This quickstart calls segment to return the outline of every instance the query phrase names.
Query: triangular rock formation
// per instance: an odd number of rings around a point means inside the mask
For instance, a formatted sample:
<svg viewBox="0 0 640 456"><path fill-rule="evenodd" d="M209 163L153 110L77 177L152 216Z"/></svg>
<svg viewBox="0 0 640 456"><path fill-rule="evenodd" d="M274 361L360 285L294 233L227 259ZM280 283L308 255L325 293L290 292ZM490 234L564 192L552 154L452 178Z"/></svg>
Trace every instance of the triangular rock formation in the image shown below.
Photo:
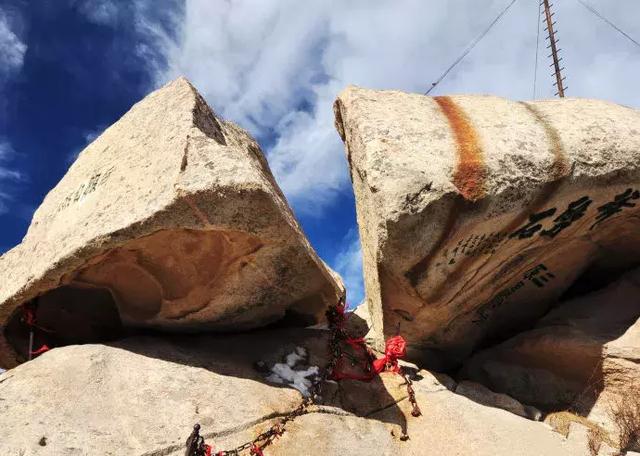
<svg viewBox="0 0 640 456"><path fill-rule="evenodd" d="M182 77L144 98L84 150L61 181L47 196L35 214L23 242L0 258L0 343L0 365L9 368L25 358L28 342L20 320L20 306L37 298L37 323L62 344L82 342L104 337L122 325L178 331L252 329L284 318L292 324L313 324L320 320L327 305L335 302L343 290L308 243L270 171L257 143L242 128L218 118L188 81Z"/></svg>

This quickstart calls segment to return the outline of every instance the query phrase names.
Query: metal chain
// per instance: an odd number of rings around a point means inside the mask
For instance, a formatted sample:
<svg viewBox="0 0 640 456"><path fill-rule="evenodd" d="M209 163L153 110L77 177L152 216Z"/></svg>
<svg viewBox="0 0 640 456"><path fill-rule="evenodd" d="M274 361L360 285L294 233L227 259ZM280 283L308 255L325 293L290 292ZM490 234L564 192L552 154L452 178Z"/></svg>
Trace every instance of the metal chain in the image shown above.
<svg viewBox="0 0 640 456"><path fill-rule="evenodd" d="M344 298L336 306L332 306L327 310L326 315L329 326L330 336L328 344L329 360L323 371L322 375L312 384L310 395L303 398L302 402L293 410L283 417L275 424L252 440L244 443L230 450L225 450L213 453L217 456L240 456L244 451L249 450L251 455L261 456L262 450L273 443L275 439L281 436L285 430L285 426L296 418L307 413L309 407L315 403L321 394L323 385L334 372L339 360L346 355L342 348L342 342L349 338L344 327L345 322L344 311ZM409 400L412 405L412 416L416 417L420 416L421 412L416 400L411 380L408 375L402 374L406 383ZM363 343L367 358L367 365L370 366L370 361L374 356L372 351ZM205 456L195 452L192 456Z"/></svg>
<svg viewBox="0 0 640 456"><path fill-rule="evenodd" d="M405 374L404 377L406 382L408 395L409 400L412 406L412 410L411 413L413 417L418 417L422 415L422 413L420 409L415 396L415 392L413 388L413 383L409 376Z"/></svg>

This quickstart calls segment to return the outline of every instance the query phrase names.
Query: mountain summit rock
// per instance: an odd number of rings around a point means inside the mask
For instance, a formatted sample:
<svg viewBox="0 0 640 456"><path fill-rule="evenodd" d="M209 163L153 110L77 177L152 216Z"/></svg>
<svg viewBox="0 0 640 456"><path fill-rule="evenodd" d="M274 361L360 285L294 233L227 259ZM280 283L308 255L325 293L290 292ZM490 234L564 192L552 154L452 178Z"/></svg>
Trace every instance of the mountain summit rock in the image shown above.
<svg viewBox="0 0 640 456"><path fill-rule="evenodd" d="M325 308L342 294L341 286L310 246L275 180L257 143L241 128L216 116L190 83L182 77L147 96L83 150L59 183L50 191L36 212L23 242L0 258L0 326L7 327L0 337L0 366L9 367L25 359L29 340L21 322L21 305L37 299L36 319L45 332L38 331L37 337L53 338L61 345L97 341L122 328L147 328L191 332L205 330L233 331L257 328L284 319L284 324L307 325L321 321Z"/></svg>
<svg viewBox="0 0 640 456"><path fill-rule="evenodd" d="M366 292L372 323L379 340L402 331L415 357L433 368L454 368L480 345L532 326L569 290L595 288L640 264L640 233L637 226L640 213L640 111L603 101L580 99L516 102L492 96L448 96L434 97L390 91L380 91L349 87L335 101L336 128L344 140L354 188L363 255Z"/></svg>

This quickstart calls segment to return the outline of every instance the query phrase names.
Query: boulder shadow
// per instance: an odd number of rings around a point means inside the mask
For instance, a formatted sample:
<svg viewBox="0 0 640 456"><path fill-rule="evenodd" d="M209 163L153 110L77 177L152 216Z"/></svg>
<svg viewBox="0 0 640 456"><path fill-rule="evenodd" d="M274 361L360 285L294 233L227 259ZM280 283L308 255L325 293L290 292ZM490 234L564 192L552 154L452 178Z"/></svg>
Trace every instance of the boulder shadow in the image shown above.
<svg viewBox="0 0 640 456"><path fill-rule="evenodd" d="M640 269L624 274L616 270L604 275L601 270L587 270L547 314L535 322L533 326L507 338L484 347L467 359L454 377L458 380L469 380L479 383L494 392L506 394L526 405L534 406L547 415L566 411L585 417L601 404L603 391L624 394L624 378L631 378L633 369L623 373L632 363L625 363L625 358L640 350L640 300L636 299L640 291ZM635 368L636 375L640 373L640 368Z"/></svg>
<svg viewBox="0 0 640 456"><path fill-rule="evenodd" d="M222 334L218 333L176 334L145 331L135 336L112 342L107 345L147 357L191 367L204 369L221 376L241 378L263 383L276 388L294 388L294 383L304 383L304 377L298 374L311 373L316 365L318 374L322 374L330 358L328 343L331 335L327 329L295 328L264 328L247 332ZM392 393L380 377L376 376L368 382L354 380L324 381L314 412L330 413L334 410L339 410L358 417L378 420L399 429L400 437L407 434L407 418L397 404L407 397L396 387ZM310 385L317 376L309 375L306 379ZM383 417L374 416L383 410L388 411ZM277 379L277 372L283 375Z"/></svg>

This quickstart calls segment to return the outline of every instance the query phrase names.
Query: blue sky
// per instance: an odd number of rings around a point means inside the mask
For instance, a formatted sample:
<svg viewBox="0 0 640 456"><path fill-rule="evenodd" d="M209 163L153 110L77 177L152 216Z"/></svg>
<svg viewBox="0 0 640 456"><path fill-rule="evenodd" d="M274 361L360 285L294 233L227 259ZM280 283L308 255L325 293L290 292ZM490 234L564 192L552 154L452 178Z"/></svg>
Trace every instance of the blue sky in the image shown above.
<svg viewBox="0 0 640 456"><path fill-rule="evenodd" d="M354 203L343 147L333 127L332 102L338 92L348 84L423 92L506 4L507 0L486 0L481 8L476 0L402 0L373 2L366 0L133 0L0 0L0 253L19 243L38 204L63 175L80 150L151 90L180 75L187 75L219 115L239 123L259 140L279 182L311 241L323 259L346 278L352 305L364 297ZM639 107L640 51L573 0L559 3L557 13L570 96L601 98ZM491 93L517 99L532 99L538 0L519 0L508 14L434 93ZM635 0L594 0L590 2L632 36L640 37L640 3ZM536 98L553 96L543 45L541 49Z"/></svg>

